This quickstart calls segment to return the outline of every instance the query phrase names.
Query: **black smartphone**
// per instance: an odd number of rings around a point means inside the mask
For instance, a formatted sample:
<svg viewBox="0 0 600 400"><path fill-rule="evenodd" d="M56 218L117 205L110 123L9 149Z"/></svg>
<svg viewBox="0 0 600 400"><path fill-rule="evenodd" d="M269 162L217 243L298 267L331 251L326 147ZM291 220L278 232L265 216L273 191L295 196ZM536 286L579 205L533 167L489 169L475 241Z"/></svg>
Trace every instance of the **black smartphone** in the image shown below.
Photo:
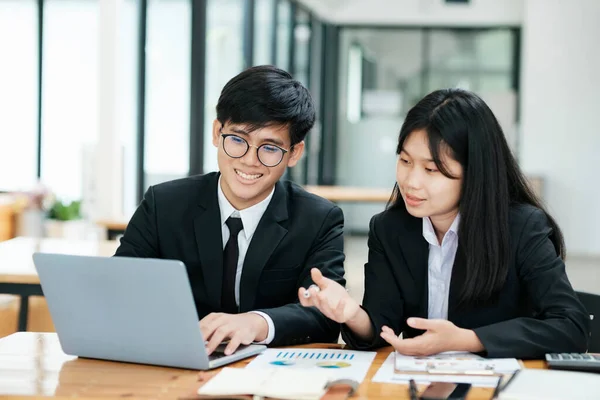
<svg viewBox="0 0 600 400"><path fill-rule="evenodd" d="M421 394L420 399L423 400L464 400L472 384L464 383L438 382L433 382L428 385L425 391Z"/></svg>

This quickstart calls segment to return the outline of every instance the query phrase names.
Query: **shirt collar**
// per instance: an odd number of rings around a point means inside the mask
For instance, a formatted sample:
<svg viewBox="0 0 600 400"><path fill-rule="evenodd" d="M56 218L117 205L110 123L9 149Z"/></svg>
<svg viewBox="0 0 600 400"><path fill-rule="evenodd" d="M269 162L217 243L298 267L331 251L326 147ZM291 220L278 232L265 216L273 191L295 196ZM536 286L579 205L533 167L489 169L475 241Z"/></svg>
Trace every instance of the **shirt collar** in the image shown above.
<svg viewBox="0 0 600 400"><path fill-rule="evenodd" d="M426 239L428 243L436 246L440 246L433 226L431 221L429 217L423 217L423 227L422 236ZM449 235L458 236L458 228L460 220L460 212L455 218L444 238ZM442 242L443 245L443 239Z"/></svg>
<svg viewBox="0 0 600 400"><path fill-rule="evenodd" d="M246 240L250 240L254 233L273 196L275 188L274 187L269 195L262 201L250 207L243 210L238 210L234 208L224 195L221 185L221 177L219 177L218 186L218 198L221 220L221 225L224 226L228 218L233 215L242 219L243 230Z"/></svg>

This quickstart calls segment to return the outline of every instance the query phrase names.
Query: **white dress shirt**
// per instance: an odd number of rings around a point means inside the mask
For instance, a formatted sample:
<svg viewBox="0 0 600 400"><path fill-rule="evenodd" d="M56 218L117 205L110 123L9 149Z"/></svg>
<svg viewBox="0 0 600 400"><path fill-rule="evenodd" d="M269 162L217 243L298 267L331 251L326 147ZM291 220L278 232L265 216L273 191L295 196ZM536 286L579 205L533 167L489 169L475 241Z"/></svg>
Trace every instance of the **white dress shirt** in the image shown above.
<svg viewBox="0 0 600 400"><path fill-rule="evenodd" d="M239 253L236 273L235 286L235 301L239 307L240 284L244 260L252 238L257 227L273 196L274 188L268 196L263 200L255 205L243 210L236 210L227 199L224 194L221 187L221 179L219 176L218 187L218 202L220 210L222 238L223 249L224 248L230 236L230 231L226 224L227 219L232 216L241 218L243 226L243 228L238 235L238 245ZM274 324L272 320L267 314L256 311L253 312L262 316L266 321L268 325L268 334L266 339L258 344L268 344L273 340L275 333Z"/></svg>
<svg viewBox="0 0 600 400"><path fill-rule="evenodd" d="M429 217L423 218L423 236L429 244L428 271L428 319L447 319L448 315L448 299L453 266L458 246L458 229L460 218L459 213L444 236L440 246L433 226Z"/></svg>

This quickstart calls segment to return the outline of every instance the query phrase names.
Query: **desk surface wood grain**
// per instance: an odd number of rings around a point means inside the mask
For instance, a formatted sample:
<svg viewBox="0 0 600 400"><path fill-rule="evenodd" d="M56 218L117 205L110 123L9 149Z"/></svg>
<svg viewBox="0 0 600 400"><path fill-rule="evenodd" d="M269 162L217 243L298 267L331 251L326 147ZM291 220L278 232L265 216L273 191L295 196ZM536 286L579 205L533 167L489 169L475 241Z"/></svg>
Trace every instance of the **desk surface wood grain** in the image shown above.
<svg viewBox="0 0 600 400"><path fill-rule="evenodd" d="M52 397L61 399L72 398L85 399L100 398L171 399L189 398L199 385L197 371L78 358L63 353L56 334L25 333L17 333L0 340L0 397L10 399L32 398L22 396L33 396L37 398ZM407 385L372 383L371 379L391 351L390 347L380 349L367 375L354 399L408 399ZM489 400L493 390L485 388L474 388L469 393L468 400ZM545 363L541 361L528 361L524 364L530 368L545 368ZM339 348L339 345L312 345L300 347ZM244 367L250 360L244 360L230 366Z"/></svg>

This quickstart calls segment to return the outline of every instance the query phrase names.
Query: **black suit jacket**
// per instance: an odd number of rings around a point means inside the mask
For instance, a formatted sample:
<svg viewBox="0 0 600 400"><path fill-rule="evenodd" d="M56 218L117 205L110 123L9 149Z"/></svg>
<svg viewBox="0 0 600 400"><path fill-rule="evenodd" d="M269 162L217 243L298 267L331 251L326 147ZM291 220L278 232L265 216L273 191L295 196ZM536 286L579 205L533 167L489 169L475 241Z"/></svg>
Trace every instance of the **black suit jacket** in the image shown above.
<svg viewBox="0 0 600 400"><path fill-rule="evenodd" d="M552 232L544 212L532 206L511 206L510 217L510 242L512 250L507 280L496 300L486 305L459 306L458 302L465 274L465 257L460 242L453 268L448 303L448 319L460 328L473 329L484 346L488 357L540 358L547 352L586 352L590 322L589 317L573 291L565 272L565 266L550 239ZM347 343L358 349L368 349L388 345L379 335L384 324L398 333L404 332L404 337L413 337L423 332L406 326L406 320L410 317L428 318L428 242L422 237L422 219L413 217L405 210L396 208L387 210L373 217L370 224L368 262L365 266L365 289L363 307L370 316L375 334L371 342L361 341L343 324L341 334Z"/></svg>
<svg viewBox="0 0 600 400"><path fill-rule="evenodd" d="M274 323L275 335L272 345L290 345L309 342L335 342L339 335L339 325L328 319L314 308L304 308L298 302L298 287L311 285L310 268L317 267L327 277L345 285L343 263L343 215L341 209L330 202L307 192L291 182L278 182L270 203L257 227L244 260L240 286L239 312L258 310L270 315ZM221 299L223 252L220 213L217 194L218 172L163 183L149 188L129 223L115 255L181 260L186 266L195 301L199 320L211 312L222 312Z"/></svg>

